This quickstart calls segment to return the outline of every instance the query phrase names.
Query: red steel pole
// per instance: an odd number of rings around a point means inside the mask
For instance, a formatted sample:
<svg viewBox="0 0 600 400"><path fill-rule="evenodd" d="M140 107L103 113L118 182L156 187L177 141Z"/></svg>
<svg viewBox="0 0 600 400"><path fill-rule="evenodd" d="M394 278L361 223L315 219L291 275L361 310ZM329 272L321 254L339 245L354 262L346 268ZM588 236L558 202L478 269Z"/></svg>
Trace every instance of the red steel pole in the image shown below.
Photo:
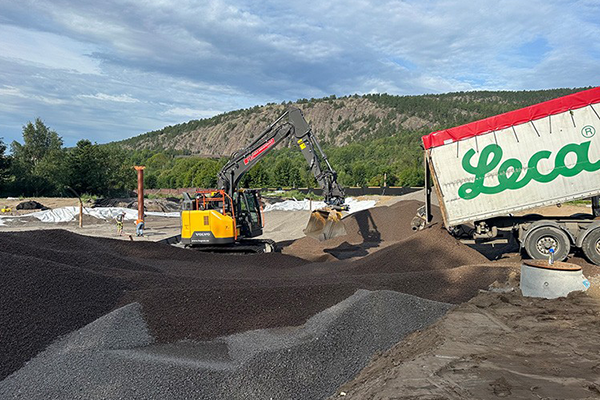
<svg viewBox="0 0 600 400"><path fill-rule="evenodd" d="M144 194L143 175L143 171L145 168L145 166L134 166L134 169L137 170L138 184L138 221L144 221Z"/></svg>

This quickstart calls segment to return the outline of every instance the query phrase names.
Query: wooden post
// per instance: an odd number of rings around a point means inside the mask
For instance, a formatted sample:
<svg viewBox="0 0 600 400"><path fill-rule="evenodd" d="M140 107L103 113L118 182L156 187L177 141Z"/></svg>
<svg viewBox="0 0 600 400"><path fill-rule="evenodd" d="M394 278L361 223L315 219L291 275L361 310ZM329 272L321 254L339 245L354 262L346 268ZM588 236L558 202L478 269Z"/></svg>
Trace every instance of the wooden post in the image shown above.
<svg viewBox="0 0 600 400"><path fill-rule="evenodd" d="M65 188L72 192L78 199L79 201L80 206L79 213L79 227L82 228L83 226L83 203L81 198L77 192L75 190L68 186L65 186Z"/></svg>
<svg viewBox="0 0 600 400"><path fill-rule="evenodd" d="M79 227L82 228L83 226L83 204L81 198L79 198L80 207L79 210Z"/></svg>

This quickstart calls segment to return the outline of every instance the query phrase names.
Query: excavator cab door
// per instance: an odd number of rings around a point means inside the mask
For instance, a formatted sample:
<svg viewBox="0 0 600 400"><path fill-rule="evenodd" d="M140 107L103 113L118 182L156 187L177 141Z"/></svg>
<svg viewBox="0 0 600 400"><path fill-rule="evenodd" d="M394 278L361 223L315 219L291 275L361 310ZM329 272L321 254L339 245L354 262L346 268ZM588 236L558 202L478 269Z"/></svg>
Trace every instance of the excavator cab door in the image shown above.
<svg viewBox="0 0 600 400"><path fill-rule="evenodd" d="M241 236L248 238L254 237L262 235L262 222L260 209L260 205L257 192L253 190L244 190L237 193L238 198L237 201L238 207L236 215L237 222L240 229Z"/></svg>

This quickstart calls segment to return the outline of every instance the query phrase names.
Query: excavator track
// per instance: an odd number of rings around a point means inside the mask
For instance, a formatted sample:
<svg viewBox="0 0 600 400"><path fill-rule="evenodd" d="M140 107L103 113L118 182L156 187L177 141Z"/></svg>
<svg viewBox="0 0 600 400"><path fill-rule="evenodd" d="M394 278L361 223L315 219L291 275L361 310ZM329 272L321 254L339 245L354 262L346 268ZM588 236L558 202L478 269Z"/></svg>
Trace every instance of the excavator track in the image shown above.
<svg viewBox="0 0 600 400"><path fill-rule="evenodd" d="M256 254L278 252L279 250L275 241L268 239L243 239L228 245L216 245L212 246L208 245L196 246L187 246L182 244L180 234L172 237L161 240L160 243L168 244L177 247L198 251L215 253L244 254Z"/></svg>

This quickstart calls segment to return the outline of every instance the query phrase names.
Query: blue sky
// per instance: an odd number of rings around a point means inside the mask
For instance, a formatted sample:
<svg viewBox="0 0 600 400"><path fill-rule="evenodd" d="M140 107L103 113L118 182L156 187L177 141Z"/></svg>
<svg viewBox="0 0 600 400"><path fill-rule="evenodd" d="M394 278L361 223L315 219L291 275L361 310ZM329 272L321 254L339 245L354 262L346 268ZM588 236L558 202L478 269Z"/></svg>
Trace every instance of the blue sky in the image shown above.
<svg viewBox="0 0 600 400"><path fill-rule="evenodd" d="M314 97L381 92L402 95L468 90L521 90L600 85L600 2L593 0L569 1L545 0L445 1L441 0L377 1L363 0L286 2L265 0L261 1L74 0L0 0L0 135L6 143L21 139L22 126L38 117L62 136L69 147L83 137L102 143L129 137L169 125L261 104Z"/></svg>

